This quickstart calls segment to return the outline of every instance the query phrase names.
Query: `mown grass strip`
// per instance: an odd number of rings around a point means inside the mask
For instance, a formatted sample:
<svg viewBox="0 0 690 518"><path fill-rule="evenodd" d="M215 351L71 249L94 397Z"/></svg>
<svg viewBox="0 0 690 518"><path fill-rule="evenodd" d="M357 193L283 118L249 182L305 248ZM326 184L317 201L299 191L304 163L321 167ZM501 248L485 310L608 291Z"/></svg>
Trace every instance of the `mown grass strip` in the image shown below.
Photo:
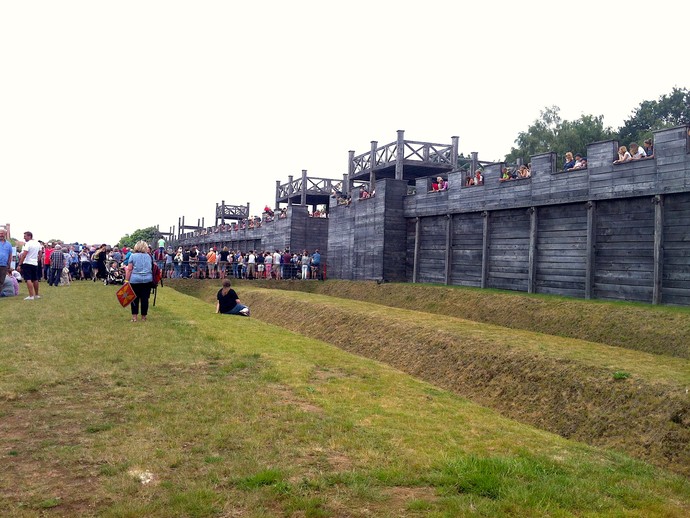
<svg viewBox="0 0 690 518"><path fill-rule="evenodd" d="M687 475L690 464L690 400L687 392L690 370L689 360L648 354L614 347L516 330L447 317L429 320L424 313L306 293L269 290L247 286L242 295L253 307L255 317L278 324L311 337L325 340L346 350L382 361L530 424L595 445L616 448ZM214 298L215 287L195 282L178 285L210 302ZM613 376L622 363L635 372L635 378L620 380Z"/></svg>
<svg viewBox="0 0 690 518"><path fill-rule="evenodd" d="M374 282L329 280L325 282L276 281L238 281L239 286L258 286L274 289L303 291L446 316L466 318L478 322L498 325L505 328L526 330L601 343L642 351L690 359L690 308L615 301L587 300L540 294L530 294L498 290L428 284L392 283L379 284Z"/></svg>
<svg viewBox="0 0 690 518"><path fill-rule="evenodd" d="M690 484L682 478L621 455L592 448L519 424L389 367L253 319L215 315L210 304L165 288L147 325L131 324L109 290L78 284L45 297L43 307L0 306L0 315L23 332L0 337L4 362L11 367L2 374L0 451L7 452L0 476L0 507L15 516L34 516L49 503L53 515L144 516L300 516L454 516L467 514L540 516L595 515L685 516L690 509ZM90 434L86 427L105 423L113 426Z"/></svg>

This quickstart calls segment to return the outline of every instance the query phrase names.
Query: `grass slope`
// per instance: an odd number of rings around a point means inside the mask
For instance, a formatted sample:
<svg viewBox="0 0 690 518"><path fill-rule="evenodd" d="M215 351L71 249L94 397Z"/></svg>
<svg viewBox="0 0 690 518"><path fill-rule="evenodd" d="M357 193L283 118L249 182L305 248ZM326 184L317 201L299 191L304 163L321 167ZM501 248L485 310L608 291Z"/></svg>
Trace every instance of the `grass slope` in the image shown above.
<svg viewBox="0 0 690 518"><path fill-rule="evenodd" d="M255 285L268 288L304 291L448 316L466 318L478 322L494 324L513 329L520 329L608 344L658 354L690 358L690 307L655 306L637 303L610 302L597 300L586 301L581 299L464 287L406 283L402 284L329 280L325 282L254 281Z"/></svg>
<svg viewBox="0 0 690 518"><path fill-rule="evenodd" d="M351 352L381 361L500 411L506 415L562 435L596 445L614 448L690 476L690 399L686 390L690 385L690 361L683 359L655 355L572 339L567 339L447 317L430 318L423 313L313 294L260 289L251 284L243 286L243 298L250 303L256 317L331 343ZM217 288L198 282L178 283L178 287L212 302Z"/></svg>
<svg viewBox="0 0 690 518"><path fill-rule="evenodd" d="M690 484L686 479L616 453L600 450L503 418L494 412L384 365L254 319L215 315L210 304L164 287L148 323L130 324L127 313L115 303L114 288L79 282L71 287L45 290L41 301L1 300L0 308L5 331L0 337L3 360L0 364L0 508L3 516L427 516L686 516L690 511Z"/></svg>

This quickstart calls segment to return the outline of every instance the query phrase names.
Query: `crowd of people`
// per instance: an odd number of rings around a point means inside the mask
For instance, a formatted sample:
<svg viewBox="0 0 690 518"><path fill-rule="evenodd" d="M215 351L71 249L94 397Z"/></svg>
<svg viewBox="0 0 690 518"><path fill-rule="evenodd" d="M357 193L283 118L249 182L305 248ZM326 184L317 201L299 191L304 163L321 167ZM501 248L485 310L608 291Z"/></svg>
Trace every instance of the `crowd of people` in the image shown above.
<svg viewBox="0 0 690 518"><path fill-rule="evenodd" d="M212 246L207 249L192 247L180 247L176 250L169 248L163 251L157 250L153 256L166 278L223 279L230 277L237 279L322 279L321 255L318 249L311 253L305 249L300 253L292 252L288 249L271 251L262 251L252 250L245 252L237 250L229 250L227 246L220 249Z"/></svg>
<svg viewBox="0 0 690 518"><path fill-rule="evenodd" d="M113 271L120 271L124 283L127 268L131 261L132 255L137 253L136 249L113 247L107 245L67 244L60 242L44 242L33 238L33 233L28 231L23 234L24 243L21 247L21 251L16 258L12 258L12 247L6 239L6 231L0 228L0 286L4 285L6 279L11 277L17 282L25 282L29 293L25 300L34 300L42 297L39 293L39 282L46 282L49 287L69 286L71 282L82 280L96 281L106 280ZM142 241L146 246L145 253L152 255L151 246ZM12 264L16 260L16 268L12 269Z"/></svg>
<svg viewBox="0 0 690 518"><path fill-rule="evenodd" d="M19 282L23 281L27 285L28 295L24 300L34 300L42 298L39 292L41 280L53 287L68 285L75 280L92 280L105 279L109 272L122 270L122 283L130 286L134 295L130 304L132 322L147 321L151 291L158 281L157 270L169 277L186 277L216 279L223 279L223 288L218 292L216 313L249 316L249 308L241 303L235 291L230 288L229 276L248 279L271 278L319 278L321 259L318 249L311 254L305 250L300 254L292 254L287 250L273 254L268 252L231 252L226 247L217 254L213 247L207 251L181 248L175 254L170 247L166 249L164 239L158 239L156 249L141 239L132 248L116 246L54 243L35 240L31 231L25 232L21 251L15 258L12 245L7 238L7 231L0 227L0 297L18 296L20 291Z"/></svg>
<svg viewBox="0 0 690 518"><path fill-rule="evenodd" d="M233 231L261 228L265 223L274 221L276 219L282 220L287 218L287 207L282 207L276 211L267 206L265 206L261 217L255 216L239 219L237 222L223 223L219 225L198 229L188 233L185 237L197 237ZM328 205L322 205L321 207L317 207L312 211L307 213L309 217L320 218L328 218Z"/></svg>

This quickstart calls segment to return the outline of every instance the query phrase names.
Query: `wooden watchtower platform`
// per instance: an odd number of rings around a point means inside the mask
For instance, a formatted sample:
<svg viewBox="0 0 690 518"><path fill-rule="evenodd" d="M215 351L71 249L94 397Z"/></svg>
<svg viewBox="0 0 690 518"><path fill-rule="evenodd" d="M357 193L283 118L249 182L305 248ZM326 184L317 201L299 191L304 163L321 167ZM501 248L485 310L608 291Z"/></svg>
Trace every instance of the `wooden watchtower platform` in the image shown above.
<svg viewBox="0 0 690 518"><path fill-rule="evenodd" d="M281 203L287 204L288 206L297 205L311 206L314 211L318 205L328 205L330 197L333 191L342 191L342 181L334 179L309 177L307 175L307 170L302 170L300 178L295 179L293 175L289 175L287 183L281 184L280 181L276 181L276 185L275 208L278 209Z"/></svg>
<svg viewBox="0 0 690 518"><path fill-rule="evenodd" d="M397 130L397 140L379 147L377 141L371 141L371 149L367 152L356 156L354 151L349 151L348 170L348 177L351 182L357 180L369 182L369 187L373 192L377 179L388 178L407 181L412 184L417 178L447 173L458 168L458 137L453 135L451 144L441 144L404 140L404 130Z"/></svg>

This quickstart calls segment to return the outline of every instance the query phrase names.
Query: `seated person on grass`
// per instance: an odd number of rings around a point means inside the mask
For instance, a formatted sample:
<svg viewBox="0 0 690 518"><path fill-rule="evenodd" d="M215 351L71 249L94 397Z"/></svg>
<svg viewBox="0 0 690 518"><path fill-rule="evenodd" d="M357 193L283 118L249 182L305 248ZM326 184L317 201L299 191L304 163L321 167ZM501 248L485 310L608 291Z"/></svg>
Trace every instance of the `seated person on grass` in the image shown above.
<svg viewBox="0 0 690 518"><path fill-rule="evenodd" d="M229 279L225 279L222 284L222 288L218 291L217 296L216 313L221 314L225 314L245 316L249 316L249 308L241 303L237 294L231 287L231 283Z"/></svg>

